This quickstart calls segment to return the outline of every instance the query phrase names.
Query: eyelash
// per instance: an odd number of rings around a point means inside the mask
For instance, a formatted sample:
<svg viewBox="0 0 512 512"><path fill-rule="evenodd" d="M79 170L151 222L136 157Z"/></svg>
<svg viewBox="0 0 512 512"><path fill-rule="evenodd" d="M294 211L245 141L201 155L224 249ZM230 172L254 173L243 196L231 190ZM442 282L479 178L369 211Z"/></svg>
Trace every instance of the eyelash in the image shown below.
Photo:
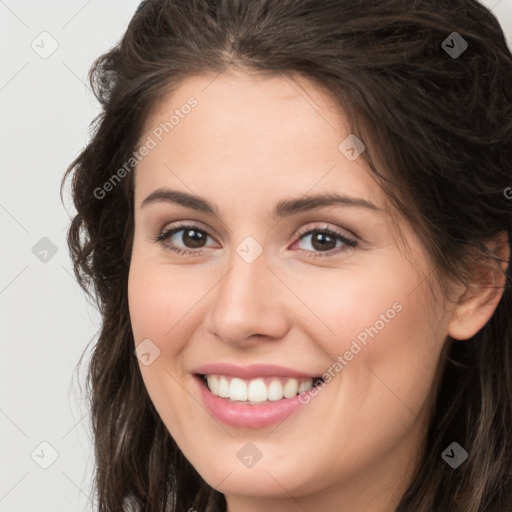
<svg viewBox="0 0 512 512"><path fill-rule="evenodd" d="M301 241L305 236L316 232L330 235L343 242L344 246L322 252L315 252L310 250L298 249L299 252L313 258L333 256L340 253L356 247L358 245L356 241L349 238L340 232L328 227L315 227L300 231L297 235L297 241ZM182 224L164 230L151 240L162 245L166 248L178 254L186 256L186 255L201 256L204 248L196 249L184 249L165 245L164 241L170 238L179 231L188 230L198 231L210 236L207 231L194 224Z"/></svg>

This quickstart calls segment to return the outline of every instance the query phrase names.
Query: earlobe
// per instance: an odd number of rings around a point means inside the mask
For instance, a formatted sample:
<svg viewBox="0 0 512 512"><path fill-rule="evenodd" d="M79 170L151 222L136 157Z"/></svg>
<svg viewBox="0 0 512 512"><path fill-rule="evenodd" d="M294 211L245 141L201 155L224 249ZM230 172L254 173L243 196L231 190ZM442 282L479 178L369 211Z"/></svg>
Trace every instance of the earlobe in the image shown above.
<svg viewBox="0 0 512 512"><path fill-rule="evenodd" d="M463 340L469 339L482 329L492 316L503 294L506 283L505 273L508 267L510 252L507 235L504 231L501 235L486 245L490 253L502 260L498 262L491 260L484 263L475 273L475 279L464 289L459 297L448 326L448 334L452 339Z"/></svg>

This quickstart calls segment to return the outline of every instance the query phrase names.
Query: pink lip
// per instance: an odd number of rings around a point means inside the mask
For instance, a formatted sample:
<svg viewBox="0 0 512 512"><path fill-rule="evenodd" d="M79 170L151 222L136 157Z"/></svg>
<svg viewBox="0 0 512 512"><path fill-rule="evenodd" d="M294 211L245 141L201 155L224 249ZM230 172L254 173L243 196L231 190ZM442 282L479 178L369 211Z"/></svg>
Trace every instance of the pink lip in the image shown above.
<svg viewBox="0 0 512 512"><path fill-rule="evenodd" d="M245 379L251 379L259 377L263 377L274 376L279 377L312 378L320 376L320 374L314 375L301 372L289 368L273 365L261 365L257 364L246 366L238 366L228 363L213 363L202 366L193 372L197 374L208 375L217 374Z"/></svg>
<svg viewBox="0 0 512 512"><path fill-rule="evenodd" d="M236 427L249 428L260 428L274 424L282 421L292 413L304 405L299 400L299 395L289 399L283 399L273 402L269 402L261 405L239 404L217 396L211 393L203 381L201 377L196 376L195 379L198 384L201 396L206 407L214 417L222 422ZM210 371L207 373L217 373ZM227 373L219 372L225 375Z"/></svg>

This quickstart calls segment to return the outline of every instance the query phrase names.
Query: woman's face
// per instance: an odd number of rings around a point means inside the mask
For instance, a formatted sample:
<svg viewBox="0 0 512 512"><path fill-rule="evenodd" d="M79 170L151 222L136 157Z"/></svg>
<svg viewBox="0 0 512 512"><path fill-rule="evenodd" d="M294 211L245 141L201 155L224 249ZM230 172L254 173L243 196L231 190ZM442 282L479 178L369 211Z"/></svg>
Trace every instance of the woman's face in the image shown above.
<svg viewBox="0 0 512 512"><path fill-rule="evenodd" d="M398 244L382 193L369 175L340 111L316 86L282 77L265 78L225 72L220 75L189 78L161 104L149 120L139 144L147 147L135 173L135 230L129 280L130 315L143 379L154 405L180 449L206 482L226 495L233 506L249 499L268 504L267 498L283 498L280 507L292 496L305 507L340 503L339 499L383 504L395 489L407 484L421 451L434 378L451 311L438 309L427 283L431 268L416 236L404 220L397 226L409 244L410 253ZM325 380L306 393L315 377ZM213 393L206 386L202 374L208 374ZM324 199L335 194L342 197L338 203ZM166 230L168 237L155 241Z"/></svg>

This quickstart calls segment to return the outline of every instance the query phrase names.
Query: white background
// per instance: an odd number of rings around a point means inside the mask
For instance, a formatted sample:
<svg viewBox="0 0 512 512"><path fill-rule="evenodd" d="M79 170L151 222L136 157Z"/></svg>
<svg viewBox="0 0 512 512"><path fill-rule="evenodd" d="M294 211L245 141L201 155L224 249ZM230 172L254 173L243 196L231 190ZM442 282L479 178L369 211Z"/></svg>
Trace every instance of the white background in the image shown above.
<svg viewBox="0 0 512 512"><path fill-rule="evenodd" d="M90 122L100 111L88 86L87 73L93 61L119 41L138 5L138 0L65 0L58 1L0 0L0 226L2 238L0 257L0 317L2 342L0 402L0 512L52 512L91 511L93 452L88 410L79 384L83 385L91 344L78 375L75 369L80 356L99 330L99 316L83 295L73 277L65 237L73 209L65 188L65 208L60 201L59 188L63 173L88 140ZM512 0L481 0L498 18L508 38L512 42ZM31 249L44 237L50 239L57 251L53 258L49 252L45 263L39 260ZM30 45L39 45L38 52L48 51L57 43L56 51L44 60ZM51 463L53 449L59 456L46 470L39 466ZM52 36L39 36L46 31Z"/></svg>

